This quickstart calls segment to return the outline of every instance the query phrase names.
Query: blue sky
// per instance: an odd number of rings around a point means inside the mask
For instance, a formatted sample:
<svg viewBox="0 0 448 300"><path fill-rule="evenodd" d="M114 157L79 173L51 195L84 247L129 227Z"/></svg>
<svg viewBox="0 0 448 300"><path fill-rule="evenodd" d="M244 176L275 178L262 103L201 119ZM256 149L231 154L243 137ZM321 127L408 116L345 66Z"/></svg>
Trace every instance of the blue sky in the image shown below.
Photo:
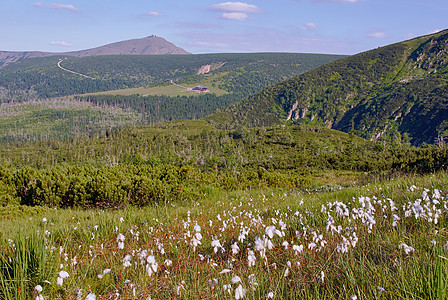
<svg viewBox="0 0 448 300"><path fill-rule="evenodd" d="M106 1L92 0L0 0L0 50L17 51L30 51L35 50L55 52L61 52L91 48L118 41L148 36L153 34L162 37L192 53L231 52L287 52L352 54L448 28L448 0L261 0L257 1L169 0L110 0Z"/></svg>

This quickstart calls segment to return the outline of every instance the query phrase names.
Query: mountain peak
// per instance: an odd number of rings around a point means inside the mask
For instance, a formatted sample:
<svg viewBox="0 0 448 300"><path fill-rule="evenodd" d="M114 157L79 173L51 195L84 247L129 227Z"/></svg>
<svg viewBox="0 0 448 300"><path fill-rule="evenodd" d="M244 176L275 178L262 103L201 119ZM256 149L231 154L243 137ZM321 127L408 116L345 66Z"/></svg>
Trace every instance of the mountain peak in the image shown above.
<svg viewBox="0 0 448 300"><path fill-rule="evenodd" d="M95 48L67 53L67 55L77 56L81 57L99 55L153 55L176 54L188 54L190 53L181 48L180 48L160 37L154 36L149 36L147 37L117 42Z"/></svg>
<svg viewBox="0 0 448 300"><path fill-rule="evenodd" d="M7 64L23 59L61 55L81 57L104 55L154 55L177 54L190 54L190 53L168 41L163 38L153 35L142 38L134 39L117 42L90 49L77 51L58 53L33 51L31 52L22 52L0 51L0 67Z"/></svg>

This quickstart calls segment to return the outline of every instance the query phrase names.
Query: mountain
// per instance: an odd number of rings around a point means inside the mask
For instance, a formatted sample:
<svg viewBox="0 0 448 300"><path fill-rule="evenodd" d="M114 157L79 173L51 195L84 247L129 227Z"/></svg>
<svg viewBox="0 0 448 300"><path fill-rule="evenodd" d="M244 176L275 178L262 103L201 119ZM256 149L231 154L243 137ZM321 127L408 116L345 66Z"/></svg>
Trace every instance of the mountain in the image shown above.
<svg viewBox="0 0 448 300"><path fill-rule="evenodd" d="M268 86L325 64L344 56L332 55L289 53L253 53L245 54L232 53L228 54L168 55L107 55L78 57L68 56L55 56L30 59L24 59L0 68L0 101L24 99L50 98L71 95L140 87L169 86L172 80L179 84L199 84L207 86L213 85L230 93L241 93L241 100Z"/></svg>
<svg viewBox="0 0 448 300"><path fill-rule="evenodd" d="M197 119L242 100L271 85L325 64L345 56L334 55L288 53L229 53L224 54L172 55L112 55L81 57L56 56L21 60L0 68L0 142L34 139L51 139L94 134L115 128L152 124L173 119ZM209 87L209 92L199 94L188 92L185 87L193 87L198 84ZM109 92L98 95L101 90ZM79 95L72 97L65 97L69 95ZM10 109L17 110L12 114Z"/></svg>
<svg viewBox="0 0 448 300"><path fill-rule="evenodd" d="M71 56L80 57L104 55L152 55L175 54L190 54L187 51L171 43L160 37L151 36L139 39L134 39L113 43L95 48L85 50L69 52L57 53L33 51L27 52L22 52L0 51L0 66L8 64L22 59L31 58L35 58L53 56Z"/></svg>
<svg viewBox="0 0 448 300"><path fill-rule="evenodd" d="M410 142L415 145L439 141L448 134L448 29L435 34L425 36L379 48L335 61L267 88L244 101L208 117L208 121L218 126L229 128L240 126L260 126L276 124L308 124L321 125L346 132L351 132L372 140L381 140L385 143L396 141Z"/></svg>

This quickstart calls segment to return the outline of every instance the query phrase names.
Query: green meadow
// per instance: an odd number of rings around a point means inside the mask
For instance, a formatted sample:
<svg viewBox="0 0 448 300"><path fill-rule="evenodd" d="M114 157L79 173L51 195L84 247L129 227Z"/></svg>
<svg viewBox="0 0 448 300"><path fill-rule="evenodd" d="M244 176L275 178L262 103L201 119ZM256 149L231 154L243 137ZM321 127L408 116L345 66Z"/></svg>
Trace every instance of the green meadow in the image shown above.
<svg viewBox="0 0 448 300"><path fill-rule="evenodd" d="M87 209L60 209L44 207L7 206L0 209L0 228L2 269L0 275L1 299L33 299L40 295L46 298L82 299L94 295L99 299L117 298L128 299L296 299L446 299L448 292L448 278L446 198L448 175L442 172L425 176L404 176L375 181L363 186L317 190L302 190L266 189L247 191L221 192L201 196L193 201L170 201L140 208L130 206L119 210Z"/></svg>

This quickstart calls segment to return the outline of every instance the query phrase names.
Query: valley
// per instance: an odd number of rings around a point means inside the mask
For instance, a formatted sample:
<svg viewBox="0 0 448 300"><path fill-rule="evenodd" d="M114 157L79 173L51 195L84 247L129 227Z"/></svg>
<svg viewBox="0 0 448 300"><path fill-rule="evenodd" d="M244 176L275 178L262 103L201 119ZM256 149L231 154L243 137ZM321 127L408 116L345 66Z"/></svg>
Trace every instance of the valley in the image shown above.
<svg viewBox="0 0 448 300"><path fill-rule="evenodd" d="M190 54L158 37L126 41L78 52L40 55L33 58L22 53L4 60L0 68L0 299L277 299L444 299L448 297L447 225L448 105L448 34L446 30L350 56L290 53L234 53ZM197 86L208 87L201 92L188 91Z"/></svg>

